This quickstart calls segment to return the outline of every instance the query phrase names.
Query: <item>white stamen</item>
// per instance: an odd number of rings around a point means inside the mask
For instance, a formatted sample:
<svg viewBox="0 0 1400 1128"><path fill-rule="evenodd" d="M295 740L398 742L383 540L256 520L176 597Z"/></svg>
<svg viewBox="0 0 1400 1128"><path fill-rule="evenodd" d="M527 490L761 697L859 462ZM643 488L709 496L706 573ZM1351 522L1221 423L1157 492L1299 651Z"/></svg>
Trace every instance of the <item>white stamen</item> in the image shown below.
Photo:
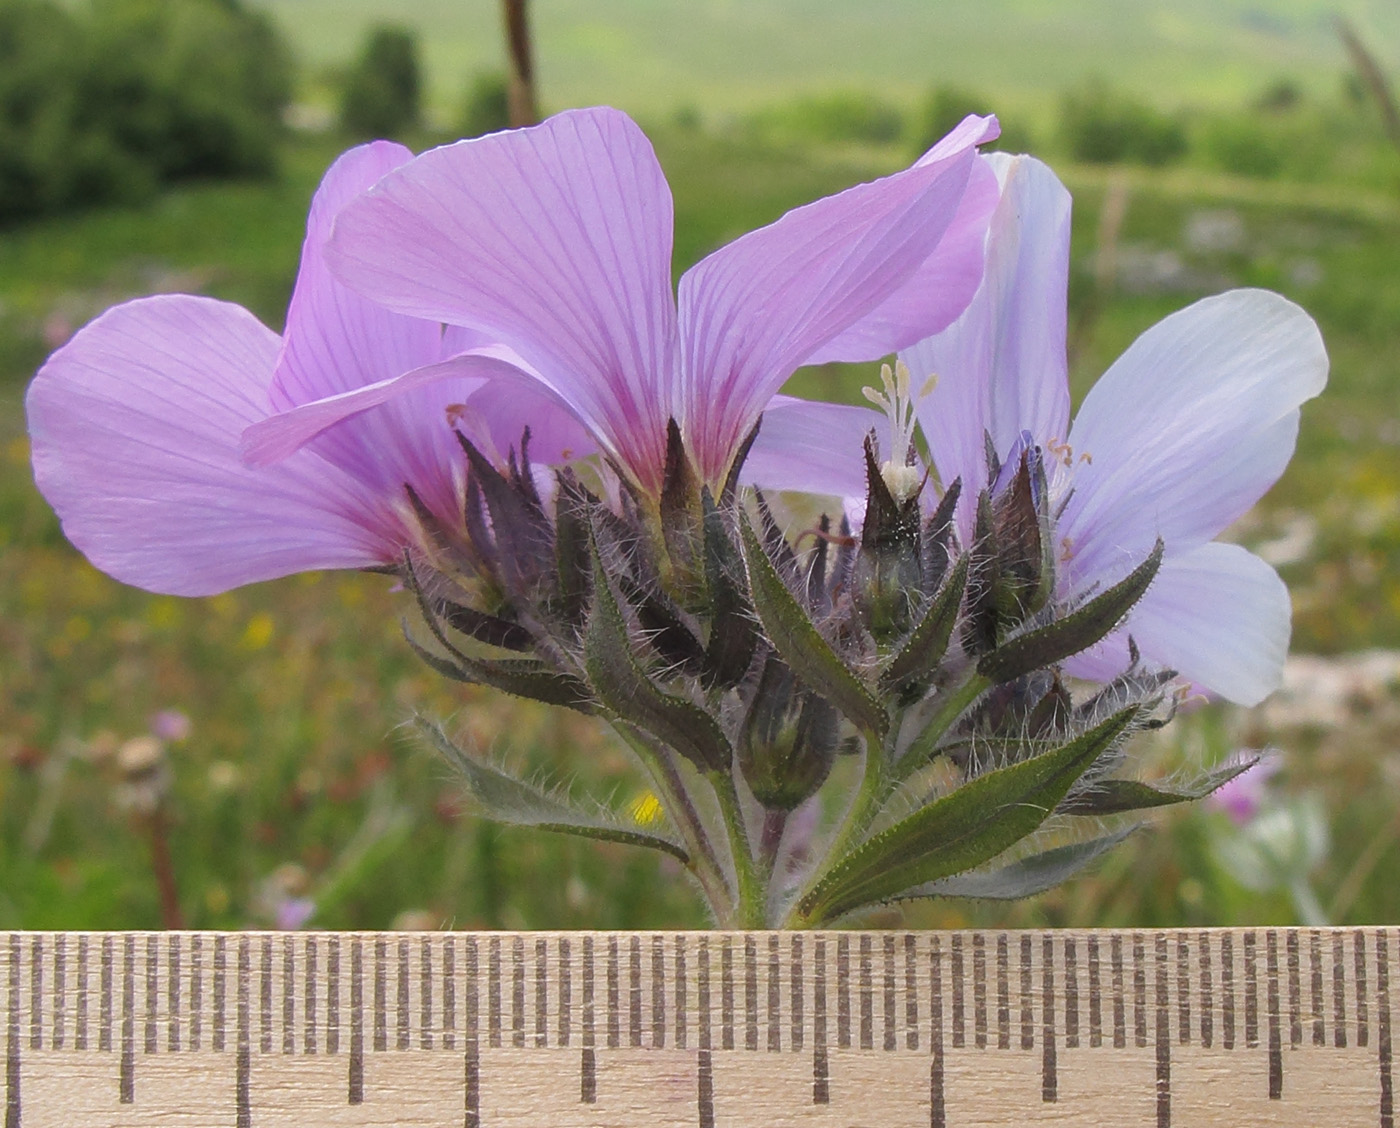
<svg viewBox="0 0 1400 1128"><path fill-rule="evenodd" d="M908 465L908 454L912 449L916 417L910 393L911 381L909 370L902 362L897 362L893 370L889 364L882 365L881 374L883 393L869 386L861 388L865 398L883 410L890 424L891 438L891 458L880 466L881 476L896 502L903 502L917 492L923 480L923 474L919 467Z"/></svg>

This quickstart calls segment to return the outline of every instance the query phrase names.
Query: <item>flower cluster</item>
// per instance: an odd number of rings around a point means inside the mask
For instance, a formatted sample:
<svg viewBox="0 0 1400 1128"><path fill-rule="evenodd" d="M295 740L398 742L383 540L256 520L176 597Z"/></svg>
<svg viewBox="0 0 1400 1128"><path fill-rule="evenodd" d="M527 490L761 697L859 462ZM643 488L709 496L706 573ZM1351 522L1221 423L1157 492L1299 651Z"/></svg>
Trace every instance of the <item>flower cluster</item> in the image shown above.
<svg viewBox="0 0 1400 1128"><path fill-rule="evenodd" d="M1126 737L1163 721L1189 686L1251 703L1276 685L1288 636L1288 595L1266 563L1214 538L1274 482L1292 453L1301 402L1321 390L1327 362L1312 320L1279 296L1247 290L1205 300L1148 331L1100 381L1070 427L1065 342L1069 200L1053 174L1032 158L979 155L997 123L972 116L910 168L803 207L709 255L672 286L670 193L646 138L624 114L593 108L415 156L384 142L349 151L329 171L314 202L285 332L280 339L238 307L184 294L145 299L109 310L49 358L27 396L36 478L76 545L112 576L153 590L194 596L306 569L355 567L393 572L416 599L427 634L409 643L443 675L604 718L636 755L665 814L642 823L604 807L586 808L462 751L424 721L489 818L660 849L683 863L721 924L812 927L888 901L939 895L1021 897L1058 882L1128 833L1103 817L1201 796L1249 765L1242 760L1187 787L1159 788L1122 775ZM894 353L871 409L794 400L777 392L801 364L878 361ZM841 499L837 513L808 528L785 528L769 496L787 489ZM1052 817L1061 844L1041 840Z"/></svg>

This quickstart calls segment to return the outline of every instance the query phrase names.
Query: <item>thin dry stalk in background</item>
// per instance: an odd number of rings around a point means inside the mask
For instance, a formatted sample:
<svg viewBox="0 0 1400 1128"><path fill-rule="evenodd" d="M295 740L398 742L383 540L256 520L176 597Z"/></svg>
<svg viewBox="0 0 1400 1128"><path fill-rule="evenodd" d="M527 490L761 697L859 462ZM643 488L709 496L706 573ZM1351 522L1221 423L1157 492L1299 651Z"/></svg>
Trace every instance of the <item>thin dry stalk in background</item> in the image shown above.
<svg viewBox="0 0 1400 1128"><path fill-rule="evenodd" d="M1334 25L1340 38L1359 74L1379 108L1387 134L1395 147L1400 151L1400 109L1397 105L1394 93L1376 58L1367 48L1350 22L1340 15L1334 17Z"/></svg>
<svg viewBox="0 0 1400 1128"><path fill-rule="evenodd" d="M528 19L527 0L503 0L503 11L510 61L510 75L508 93L508 113L510 127L517 128L536 124L539 120L533 65L533 48Z"/></svg>

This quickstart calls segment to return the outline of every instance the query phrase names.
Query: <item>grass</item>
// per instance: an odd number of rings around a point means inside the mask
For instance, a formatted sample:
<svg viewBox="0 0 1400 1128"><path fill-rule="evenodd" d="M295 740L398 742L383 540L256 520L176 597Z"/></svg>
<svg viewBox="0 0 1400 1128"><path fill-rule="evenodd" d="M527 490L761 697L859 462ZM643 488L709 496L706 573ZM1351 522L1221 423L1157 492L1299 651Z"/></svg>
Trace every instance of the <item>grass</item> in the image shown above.
<svg viewBox="0 0 1400 1128"><path fill-rule="evenodd" d="M996 91L999 106L1032 112L1044 105L1044 93L1111 70L1136 92L1162 104L1236 104L1283 74L1296 75L1315 90L1334 90L1342 55L1329 23L1334 10L1343 10L1374 40L1383 60L1400 64L1400 14L1382 0L1268 0L1187 0L1173 4L1104 0L944 0L875 0L857 5L841 0L537 0L531 5L545 101L554 108L604 102L655 118L687 104L723 117L802 92L842 86L868 90L910 106L934 81ZM341 66L353 56L373 22L391 20L420 29L432 99L441 113L457 113L469 74L503 66L498 3L449 0L258 0L283 26L307 62L317 67Z"/></svg>
<svg viewBox="0 0 1400 1128"><path fill-rule="evenodd" d="M277 327L291 284L307 200L337 143L301 138L274 183L188 186L145 209L96 212L8 231L0 244L0 874L0 927L151 927L162 919L143 820L124 803L120 748L161 709L182 709L193 731L168 749L170 835L183 920L196 928L269 923L289 897L310 896L317 926L377 928L411 920L467 927L666 927L703 924L675 870L635 850L517 834L470 818L447 768L404 730L415 711L446 718L467 743L621 804L645 800L619 746L591 722L443 683L413 659L398 633L405 602L381 577L347 574L304 576L198 601L148 595L107 580L70 548L30 481L20 398L54 316L78 323L114 300L156 287L192 288L244 303ZM1282 569L1298 605L1294 649L1330 655L1400 645L1400 275L1400 198L1365 186L1268 183L1190 171L1153 174L1062 166L1076 199L1074 295L1077 394L1146 326L1203 293L1234 285L1267 285L1297 298L1320 320L1334 363L1328 394L1306 410L1297 459L1238 535L1254 546L1303 536ZM1400 886L1382 878L1399 864L1400 688L1383 686L1363 701L1343 700L1344 723L1281 722L1267 711L1201 710L1138 749L1149 774L1216 760L1238 745L1278 744L1288 757L1280 793L1319 795L1332 822L1332 849L1313 876L1315 888L1356 890L1337 910L1342 921L1400 920ZM1292 921L1296 910L1285 889L1250 891L1221 866L1212 843L1231 833L1223 816L1196 809L1162 816L1085 879L1027 904L996 908L950 901L911 912L912 924L1162 925ZM792 206L895 166L896 151L771 146L731 135L663 128L654 137L676 194L678 266ZM1100 210L1107 192L1127 192L1119 262L1176 265L1101 294L1092 282ZM872 373L831 368L800 373L794 386L804 393L853 400ZM1212 247L1191 238L1205 217L1224 217L1232 239Z"/></svg>

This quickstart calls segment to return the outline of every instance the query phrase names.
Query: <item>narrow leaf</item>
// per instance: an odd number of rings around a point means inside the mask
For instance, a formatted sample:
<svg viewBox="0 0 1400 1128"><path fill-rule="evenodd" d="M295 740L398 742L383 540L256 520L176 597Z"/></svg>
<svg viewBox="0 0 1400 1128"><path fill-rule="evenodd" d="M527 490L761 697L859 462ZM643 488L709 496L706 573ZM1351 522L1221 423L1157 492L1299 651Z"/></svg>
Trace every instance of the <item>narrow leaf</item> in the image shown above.
<svg viewBox="0 0 1400 1128"><path fill-rule="evenodd" d="M882 705L846 666L817 630L780 575L747 520L740 518L743 548L755 609L771 642L798 677L813 691L825 697L864 732L883 737L889 726L889 717Z"/></svg>
<svg viewBox="0 0 1400 1128"><path fill-rule="evenodd" d="M1045 626L1016 636L982 657L978 664L978 672L995 682L1010 681L1032 670L1058 662L1088 648L1109 634L1145 593L1160 567L1163 555L1163 543L1159 538L1150 556L1124 579L1087 602L1073 612Z"/></svg>
<svg viewBox="0 0 1400 1128"><path fill-rule="evenodd" d="M927 897L963 897L996 900L1015 900L1037 895L1063 882L1120 843L1140 827L1132 825L1100 837L1055 848L1023 858L993 870L958 874L911 889L900 895L899 900Z"/></svg>
<svg viewBox="0 0 1400 1128"><path fill-rule="evenodd" d="M679 843L634 825L627 825L605 810L591 811L575 805L563 797L546 791L472 758L450 740L439 725L420 717L414 720L418 728L447 760L462 773L473 798L480 804L483 814L494 821L656 849L669 854L688 865L690 856Z"/></svg>
<svg viewBox="0 0 1400 1128"><path fill-rule="evenodd" d="M715 720L696 704L660 690L635 660L625 621L595 546L593 558L594 601L584 639L584 661L590 680L607 707L620 717L646 730L704 771L729 771L733 756L727 740Z"/></svg>
<svg viewBox="0 0 1400 1128"><path fill-rule="evenodd" d="M1060 813L1080 815L1108 815L1199 800L1258 763L1258 755L1234 761L1216 768L1183 787L1160 788L1141 781L1126 779L1100 779L1068 796L1058 809Z"/></svg>
<svg viewBox="0 0 1400 1128"><path fill-rule="evenodd" d="M1057 749L978 776L868 840L839 861L798 905L801 915L812 924L830 920L859 907L892 898L913 887L960 873L985 863L1038 828L1081 775L1110 748L1138 716L1138 708L1127 709Z"/></svg>

